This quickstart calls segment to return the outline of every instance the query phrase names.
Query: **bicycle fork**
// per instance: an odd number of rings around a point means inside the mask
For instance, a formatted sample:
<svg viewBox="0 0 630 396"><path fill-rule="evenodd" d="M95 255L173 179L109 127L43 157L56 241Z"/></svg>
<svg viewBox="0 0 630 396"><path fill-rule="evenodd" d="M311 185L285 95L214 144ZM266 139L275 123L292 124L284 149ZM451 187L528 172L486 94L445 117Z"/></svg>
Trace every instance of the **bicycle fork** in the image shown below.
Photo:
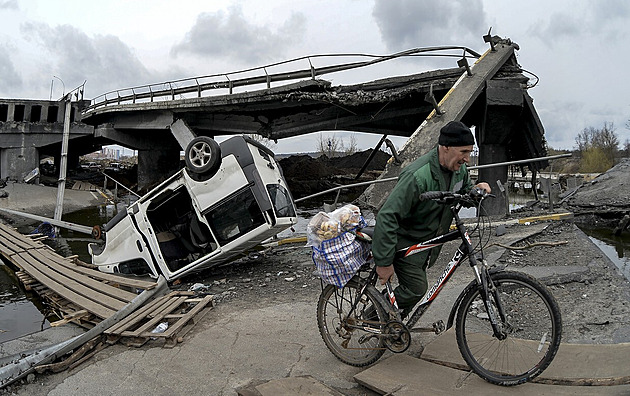
<svg viewBox="0 0 630 396"><path fill-rule="evenodd" d="M480 292L487 313L495 336L498 340L503 340L507 338L506 317L500 298L499 293L494 284L487 269L487 265L485 259L481 260L481 270L479 265L473 266L479 284Z"/></svg>

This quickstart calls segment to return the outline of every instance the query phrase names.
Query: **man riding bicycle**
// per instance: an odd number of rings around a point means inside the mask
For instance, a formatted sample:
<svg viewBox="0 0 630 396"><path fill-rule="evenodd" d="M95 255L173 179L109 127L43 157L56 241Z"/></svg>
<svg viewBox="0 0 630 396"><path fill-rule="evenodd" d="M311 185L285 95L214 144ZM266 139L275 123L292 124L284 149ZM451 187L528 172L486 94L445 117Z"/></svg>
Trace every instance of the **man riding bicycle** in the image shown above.
<svg viewBox="0 0 630 396"><path fill-rule="evenodd" d="M400 249L445 233L449 230L453 216L447 205L441 205L433 201L420 201L420 194L430 191L451 191L465 194L473 188L466 165L469 161L475 140L470 129L463 122L451 121L441 129L437 146L402 170L396 185L378 214L373 238L372 249L377 273L383 285L396 272L399 285L394 291L398 305L404 318L427 291L426 269L433 265L439 254L440 246L408 257L394 259L395 252ZM490 186L483 181L474 187L491 192Z"/></svg>

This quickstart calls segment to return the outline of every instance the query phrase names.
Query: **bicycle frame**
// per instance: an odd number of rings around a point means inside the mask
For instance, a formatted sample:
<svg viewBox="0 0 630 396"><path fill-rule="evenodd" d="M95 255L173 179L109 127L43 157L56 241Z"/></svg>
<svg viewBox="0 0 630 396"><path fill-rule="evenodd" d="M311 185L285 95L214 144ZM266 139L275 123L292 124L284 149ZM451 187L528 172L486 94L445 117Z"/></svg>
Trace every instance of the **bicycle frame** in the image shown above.
<svg viewBox="0 0 630 396"><path fill-rule="evenodd" d="M476 268L477 260L476 255L472 254L473 250L472 244L466 227L460 218L458 213L462 206L461 203L458 203L449 209L453 211L456 227L456 229L431 239L400 250L396 254L400 257L407 257L442 245L448 242L461 238L463 241L445 268L440 276L419 302L411 315L404 324L411 329L419 320L439 294L443 287L447 282L455 271L466 257L470 259L470 264L475 270L476 277L479 284L483 284L480 271ZM397 310L398 308L391 283L389 280L386 284L387 295L392 306Z"/></svg>

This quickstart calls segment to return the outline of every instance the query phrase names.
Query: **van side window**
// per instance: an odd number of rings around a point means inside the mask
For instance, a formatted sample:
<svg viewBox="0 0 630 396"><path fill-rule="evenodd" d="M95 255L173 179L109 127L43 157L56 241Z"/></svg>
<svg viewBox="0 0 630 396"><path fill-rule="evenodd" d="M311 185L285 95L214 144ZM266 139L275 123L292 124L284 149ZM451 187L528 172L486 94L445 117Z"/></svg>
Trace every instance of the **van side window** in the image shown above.
<svg viewBox="0 0 630 396"><path fill-rule="evenodd" d="M267 188L277 217L296 217L296 215L290 194L284 187L278 184L268 184Z"/></svg>
<svg viewBox="0 0 630 396"><path fill-rule="evenodd" d="M233 195L212 209L206 214L206 218L218 240L219 244L223 245L238 238L248 232L264 224L265 220L262 212L254 197L252 190L248 187Z"/></svg>

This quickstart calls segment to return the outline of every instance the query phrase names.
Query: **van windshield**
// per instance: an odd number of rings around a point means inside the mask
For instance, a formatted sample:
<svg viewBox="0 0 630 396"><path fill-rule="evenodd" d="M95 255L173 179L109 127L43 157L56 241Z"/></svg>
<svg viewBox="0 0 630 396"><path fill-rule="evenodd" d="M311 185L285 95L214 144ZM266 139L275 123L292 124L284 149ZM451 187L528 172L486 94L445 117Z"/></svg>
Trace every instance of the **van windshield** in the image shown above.
<svg viewBox="0 0 630 396"><path fill-rule="evenodd" d="M223 245L266 223L263 214L250 188L246 188L233 195L209 211L206 218L218 240L219 244Z"/></svg>

